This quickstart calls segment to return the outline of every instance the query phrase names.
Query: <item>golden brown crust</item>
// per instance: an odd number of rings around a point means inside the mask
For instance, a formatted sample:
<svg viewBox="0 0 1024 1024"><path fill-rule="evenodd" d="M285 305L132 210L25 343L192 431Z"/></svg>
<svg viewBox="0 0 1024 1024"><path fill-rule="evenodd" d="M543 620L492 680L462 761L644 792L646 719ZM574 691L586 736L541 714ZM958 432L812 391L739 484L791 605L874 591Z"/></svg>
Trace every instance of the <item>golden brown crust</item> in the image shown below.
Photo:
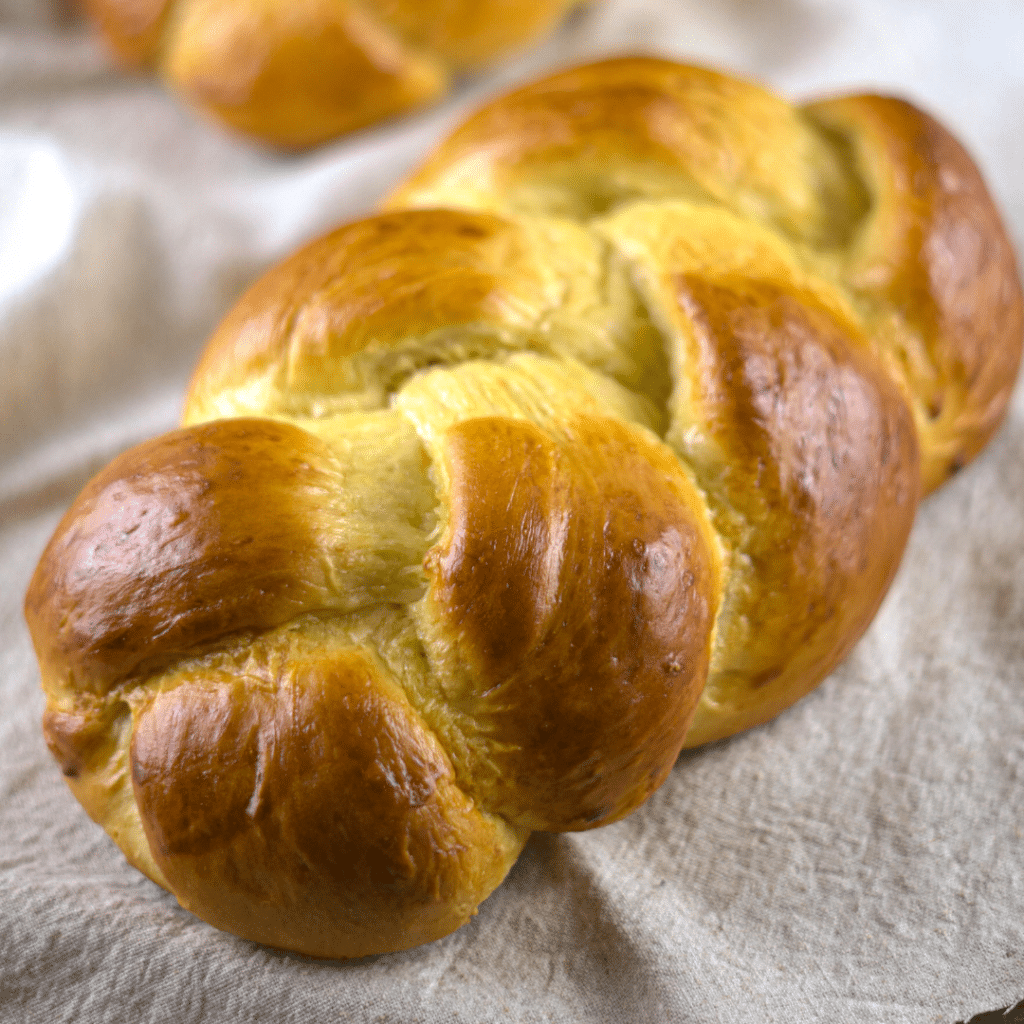
<svg viewBox="0 0 1024 1024"><path fill-rule="evenodd" d="M453 72L488 62L545 34L578 0L517 0L513 3L460 0L391 0L375 4L357 0L116 0L87 0L87 9L116 55L129 64L155 65L170 86L188 102L238 132L282 148L306 148L437 100L448 90Z"/></svg>
<svg viewBox="0 0 1024 1024"><path fill-rule="evenodd" d="M48 679L48 701L43 717L43 733L50 751L61 768L68 787L92 819L101 825L118 845L130 863L166 889L169 885L154 861L140 822L131 784L127 753L132 731L130 705L118 693L106 698L87 693L70 693L55 686L52 679Z"/></svg>
<svg viewBox="0 0 1024 1024"><path fill-rule="evenodd" d="M563 222L515 222L488 214L450 210L418 210L378 216L349 224L314 241L274 268L249 289L211 338L194 373L186 399L183 422L192 423L221 416L281 414L303 416L382 408L410 375L427 367L534 351L575 358L642 392L658 392L665 367L661 341L637 304L623 266L614 260L601 240L580 226Z"/></svg>
<svg viewBox="0 0 1024 1024"><path fill-rule="evenodd" d="M162 65L168 83L188 101L239 132L285 148L304 148L438 99L448 88L447 71L428 55L410 48L367 13L362 5L341 0L329 4L319 0L293 0L287 4L266 0L189 0L177 21Z"/></svg>
<svg viewBox="0 0 1024 1024"><path fill-rule="evenodd" d="M380 374L382 387L373 393L373 404L383 404L390 386L417 366L407 343L464 326L478 335L478 354L489 354L502 344L503 334L523 331L535 318L529 311L543 303L542 283L529 263L521 233L513 223L489 215L443 210L431 210L372 218L346 225L301 249L257 282L243 297L211 338L192 377L184 417L189 423L210 414L213 401L237 383L265 379L268 388L290 400L289 409L302 409L295 396L305 396L305 403L345 391L357 392ZM439 338L421 357L435 363L445 339ZM465 346L451 358L465 358ZM269 396L259 396L266 412Z"/></svg>
<svg viewBox="0 0 1024 1024"><path fill-rule="evenodd" d="M725 615L720 622L712 673L686 745L693 747L766 721L813 688L837 665L870 622L896 571L918 504L920 475L917 438L906 402L865 344L861 345L809 296L750 280L711 282L688 275L675 281L678 304L692 327L687 358L694 382L692 398L708 442L720 451L720 471L698 471L720 530L737 560Z"/></svg>
<svg viewBox="0 0 1024 1024"><path fill-rule="evenodd" d="M935 120L904 101L878 96L841 97L794 108L755 86L703 69L643 58L623 58L567 71L533 84L487 106L462 125L387 199L387 208L449 204L516 215L544 213L588 219L648 198L720 205L799 243L802 256L848 293L875 344L887 354L909 390L922 440L922 472L926 494L971 460L1002 423L1019 366L1024 335L1024 304L1015 254L981 175L961 145Z"/></svg>
<svg viewBox="0 0 1024 1024"><path fill-rule="evenodd" d="M65 680L77 690L102 694L130 675L156 669L241 629L264 630L311 609L332 605L326 529L318 529L316 510L330 507L337 469L327 448L303 430L269 421L232 420L174 432L131 449L90 482L58 528L33 577L26 598L26 614L33 634L51 639L38 655L48 677Z"/></svg>
<svg viewBox="0 0 1024 1024"><path fill-rule="evenodd" d="M97 716L87 716L81 713L62 712L47 706L43 716L43 730L44 738L50 751L66 778L76 778L81 775L95 749L107 740L107 723Z"/></svg>
<svg viewBox="0 0 1024 1024"><path fill-rule="evenodd" d="M818 684L866 629L895 572L921 495L982 446L1003 414L1021 350L1021 303L1014 258L985 189L963 150L934 122L900 102L862 96L794 109L752 85L659 61L621 60L565 73L500 100L470 120L399 192L393 204L463 203L467 210L395 210L340 229L302 250L252 288L214 337L192 380L184 420L192 426L126 454L85 489L46 549L25 602L49 700L43 730L76 795L136 865L206 919L239 934L317 955L350 956L426 942L460 925L508 870L530 828L586 829L629 813L661 783L679 750L765 721Z"/></svg>
<svg viewBox="0 0 1024 1024"><path fill-rule="evenodd" d="M930 492L974 458L1002 422L1020 363L1024 305L1015 254L979 172L962 146L937 121L903 101L879 96L853 96L815 103L806 108L814 119L849 140L874 199L873 208L844 261L843 277L864 305L874 334L893 356L914 397L924 444L925 491Z"/></svg>
<svg viewBox="0 0 1024 1024"><path fill-rule="evenodd" d="M366 652L350 650L294 652L283 665L272 650L247 660L243 671L209 670L178 676L140 713L131 746L131 771L136 798L155 859L182 905L216 926L247 938L317 956L349 957L406 948L441 937L465 922L512 865L525 836L480 813L457 787L450 762L381 665Z"/></svg>
<svg viewBox="0 0 1024 1024"><path fill-rule="evenodd" d="M590 218L635 200L682 198L699 203L720 203L801 239L825 243L844 236L865 201L860 183L830 145L787 103L757 86L710 70L655 59L622 58L566 71L523 88L480 110L446 139L417 171L386 200L387 208L445 205Z"/></svg>
<svg viewBox="0 0 1024 1024"><path fill-rule="evenodd" d="M669 450L642 432L612 420L581 417L565 424L566 439L556 441L531 423L500 418L467 420L448 431L445 440L451 507L447 535L428 555L428 647L448 683L444 693L471 751L453 757L492 810L536 829L563 830L593 827L625 816L661 785L676 757L706 677L712 626L718 604L720 568L701 499Z"/></svg>

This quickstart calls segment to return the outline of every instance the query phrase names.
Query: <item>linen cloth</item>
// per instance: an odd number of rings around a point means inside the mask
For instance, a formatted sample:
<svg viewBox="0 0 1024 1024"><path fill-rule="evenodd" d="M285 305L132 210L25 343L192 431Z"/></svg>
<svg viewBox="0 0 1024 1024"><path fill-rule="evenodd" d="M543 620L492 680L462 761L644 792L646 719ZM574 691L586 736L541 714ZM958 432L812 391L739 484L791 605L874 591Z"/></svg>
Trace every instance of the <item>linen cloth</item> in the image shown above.
<svg viewBox="0 0 1024 1024"><path fill-rule="evenodd" d="M1020 388L1005 428L982 458L923 505L895 585L870 630L844 665L816 692L768 726L682 757L663 788L629 819L594 833L534 836L508 878L467 927L429 947L347 963L320 962L263 948L211 929L130 867L69 794L40 737L42 695L20 604L30 573L59 517L89 476L122 449L174 425L188 372L205 338L250 280L299 243L366 210L467 110L513 83L571 62L637 48L701 62L759 79L794 99L838 90L871 89L905 95L941 117L977 157L1019 247L1024 241L1024 11L1018 4L865 0L612 0L578 16L541 47L464 84L446 104L301 156L269 155L197 118L150 80L116 71L86 26L52 0L0 0L0 894L0 1022L73 1022L527 1022L951 1022L1024 1000L1024 400Z"/></svg>

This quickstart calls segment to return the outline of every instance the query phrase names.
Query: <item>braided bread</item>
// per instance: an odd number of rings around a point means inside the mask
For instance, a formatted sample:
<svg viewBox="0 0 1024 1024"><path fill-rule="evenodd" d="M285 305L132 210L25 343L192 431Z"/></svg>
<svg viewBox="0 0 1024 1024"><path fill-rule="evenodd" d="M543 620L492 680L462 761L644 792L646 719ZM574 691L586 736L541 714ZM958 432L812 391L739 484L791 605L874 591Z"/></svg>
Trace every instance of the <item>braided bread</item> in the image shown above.
<svg viewBox="0 0 1024 1024"><path fill-rule="evenodd" d="M580 830L615 821L639 806L667 776L680 750L766 721L820 683L867 627L896 570L919 500L983 447L1004 414L1022 348L1022 298L1012 250L977 171L961 147L931 118L900 100L860 95L793 108L759 88L709 71L649 59L623 59L565 72L492 103L457 130L373 217L338 228L273 269L244 296L211 339L192 380L181 429L125 453L90 483L55 531L25 600L46 690L45 735L76 796L137 866L205 920L241 936L319 956L348 957L414 946L458 928L504 876L532 830Z"/></svg>
<svg viewBox="0 0 1024 1024"><path fill-rule="evenodd" d="M379 0L372 4L362 0L85 0L86 7L114 54L125 64L156 69L171 88L189 103L241 133L284 148L305 148L440 99L449 89L454 75L475 69L542 36L583 0Z"/></svg>

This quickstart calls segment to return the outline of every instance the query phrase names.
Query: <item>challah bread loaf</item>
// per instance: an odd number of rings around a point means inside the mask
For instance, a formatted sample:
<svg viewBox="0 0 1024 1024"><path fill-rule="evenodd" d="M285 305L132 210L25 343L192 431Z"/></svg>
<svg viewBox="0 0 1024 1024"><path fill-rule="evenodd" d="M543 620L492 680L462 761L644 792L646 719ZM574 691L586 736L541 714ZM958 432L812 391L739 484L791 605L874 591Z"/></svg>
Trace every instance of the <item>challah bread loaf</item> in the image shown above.
<svg viewBox="0 0 1024 1024"><path fill-rule="evenodd" d="M1001 421L1021 354L1022 300L1013 253L976 169L937 123L901 101L861 96L794 109L756 87L711 72L648 59L624 59L567 72L494 102L459 129L374 217L341 227L295 254L254 285L211 338L190 386L182 429L126 453L92 481L56 529L25 602L47 693L44 733L75 794L136 865L206 921L245 937L319 956L347 957L413 946L458 928L509 870L530 831L588 829L628 815L662 783L680 750L764 722L821 682L867 627L897 568L920 497L976 454Z"/></svg>
<svg viewBox="0 0 1024 1024"><path fill-rule="evenodd" d="M320 0L87 0L86 7L111 49L125 64L154 69L187 102L238 131L282 148L305 148L438 100L447 92L456 73L471 71L544 35L581 0Z"/></svg>

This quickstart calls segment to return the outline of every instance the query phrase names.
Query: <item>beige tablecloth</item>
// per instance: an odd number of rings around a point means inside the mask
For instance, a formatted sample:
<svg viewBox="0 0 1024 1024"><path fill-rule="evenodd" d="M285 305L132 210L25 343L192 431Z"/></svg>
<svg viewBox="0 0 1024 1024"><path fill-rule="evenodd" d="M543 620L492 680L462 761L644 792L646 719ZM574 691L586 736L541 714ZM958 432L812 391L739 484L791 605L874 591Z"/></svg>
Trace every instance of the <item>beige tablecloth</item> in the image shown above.
<svg viewBox="0 0 1024 1024"><path fill-rule="evenodd" d="M365 210L466 109L508 84L568 61L641 46L754 75L793 97L862 86L908 95L941 116L979 157L1019 244L1024 239L1024 10L1017 1L973 4L879 0L615 0L577 19L542 49L464 87L448 105L294 159L262 154L202 123L150 82L117 74L86 29L47 0L0 0L0 740L0 1020L24 1022L488 1022L933 1022L955 1022L1024 1000L1024 392L991 450L922 508L901 572L875 623L846 664L812 696L765 728L683 757L664 787L630 819L591 834L535 836L507 881L468 927L428 948L346 964L316 962L268 950L212 930L135 871L72 799L42 742L37 671L19 609L28 577L56 520L88 476L119 450L173 424L189 367L209 331L252 277L297 243Z"/></svg>

